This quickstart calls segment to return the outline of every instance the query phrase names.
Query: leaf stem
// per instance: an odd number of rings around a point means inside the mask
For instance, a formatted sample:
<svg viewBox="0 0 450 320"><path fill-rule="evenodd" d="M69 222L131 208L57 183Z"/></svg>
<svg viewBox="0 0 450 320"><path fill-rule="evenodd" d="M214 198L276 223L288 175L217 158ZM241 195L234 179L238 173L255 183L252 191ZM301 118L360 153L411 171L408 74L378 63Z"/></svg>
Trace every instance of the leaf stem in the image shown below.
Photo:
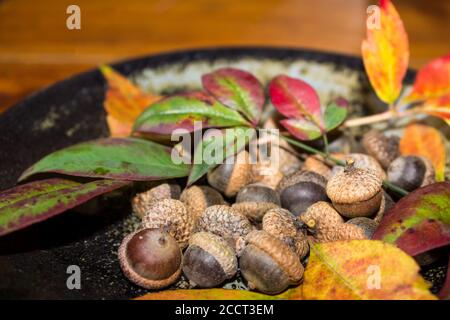
<svg viewBox="0 0 450 320"><path fill-rule="evenodd" d="M324 132L322 136L324 144L324 149L326 156L327 154L326 158L328 158L330 153L329 152L329 147L328 138L326 132Z"/></svg>
<svg viewBox="0 0 450 320"><path fill-rule="evenodd" d="M344 122L343 127L352 127L366 125L378 122L390 120L390 119L403 117L416 114L419 112L413 109L402 111L397 111L397 109L390 109L386 111L378 114L354 119L350 119Z"/></svg>
<svg viewBox="0 0 450 320"><path fill-rule="evenodd" d="M289 143L309 152L320 155L329 160L330 160L336 164L341 166L345 166L345 162L323 152L300 142L284 135L280 135L280 137ZM387 189L389 189L397 193L402 196L404 196L408 194L409 193L405 190L393 184L388 181L384 180L383 182L383 186Z"/></svg>

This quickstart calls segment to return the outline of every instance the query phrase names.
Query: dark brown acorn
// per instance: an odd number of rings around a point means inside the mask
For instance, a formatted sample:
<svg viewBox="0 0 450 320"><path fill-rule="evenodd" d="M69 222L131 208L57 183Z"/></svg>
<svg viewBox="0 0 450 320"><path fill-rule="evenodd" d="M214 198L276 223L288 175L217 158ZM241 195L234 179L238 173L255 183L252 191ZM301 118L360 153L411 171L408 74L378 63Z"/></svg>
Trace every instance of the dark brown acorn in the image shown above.
<svg viewBox="0 0 450 320"><path fill-rule="evenodd" d="M392 162L388 169L388 180L392 183L408 191L412 191L418 188L435 182L435 172L432 164L427 158L415 156L400 156Z"/></svg>

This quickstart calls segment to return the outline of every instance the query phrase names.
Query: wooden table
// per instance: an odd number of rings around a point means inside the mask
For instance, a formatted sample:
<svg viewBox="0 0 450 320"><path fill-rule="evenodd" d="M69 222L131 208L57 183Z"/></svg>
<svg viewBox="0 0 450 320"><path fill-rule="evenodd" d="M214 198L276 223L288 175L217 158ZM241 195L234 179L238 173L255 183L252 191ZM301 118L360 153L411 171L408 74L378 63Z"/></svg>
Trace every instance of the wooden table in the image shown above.
<svg viewBox="0 0 450 320"><path fill-rule="evenodd" d="M366 0L169 0L126 1L112 0L105 1L95 0L0 0L0 112L33 91L78 72L106 63L128 57L184 48L236 45L267 45L305 47L351 54L359 54L361 41L365 32L366 9L370 2ZM403 18L410 37L412 66L419 67L432 58L450 52L450 1L396 0L395 4ZM81 30L67 30L66 25L66 7L71 4L77 4L81 9Z"/></svg>

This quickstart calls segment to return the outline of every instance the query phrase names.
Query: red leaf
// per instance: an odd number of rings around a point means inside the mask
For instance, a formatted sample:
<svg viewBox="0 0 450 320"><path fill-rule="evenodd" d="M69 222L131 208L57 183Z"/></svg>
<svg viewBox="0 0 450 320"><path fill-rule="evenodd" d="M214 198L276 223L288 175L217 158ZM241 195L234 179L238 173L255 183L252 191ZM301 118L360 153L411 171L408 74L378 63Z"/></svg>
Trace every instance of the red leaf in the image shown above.
<svg viewBox="0 0 450 320"><path fill-rule="evenodd" d="M412 91L407 98L409 101L416 100L424 100L434 98L439 98L445 95L450 95L450 54L439 58L432 61L420 69L416 77Z"/></svg>
<svg viewBox="0 0 450 320"><path fill-rule="evenodd" d="M384 216L378 228L374 234L372 239L378 239L396 245L405 252L412 256L440 247L450 244L450 182L440 182L415 190L403 198L389 211Z"/></svg>
<svg viewBox="0 0 450 320"><path fill-rule="evenodd" d="M279 112L285 116L291 118L304 119L310 121L322 130L324 130L324 126L319 98L316 92L309 84L304 81L284 75L281 75L274 78L270 83L269 88L269 92L272 103Z"/></svg>
<svg viewBox="0 0 450 320"><path fill-rule="evenodd" d="M218 100L223 104L231 108L241 112L254 124L257 124L263 108L265 100L263 87L256 77L255 77L249 72L233 68L222 68L210 73L203 75L202 79L203 87Z"/></svg>

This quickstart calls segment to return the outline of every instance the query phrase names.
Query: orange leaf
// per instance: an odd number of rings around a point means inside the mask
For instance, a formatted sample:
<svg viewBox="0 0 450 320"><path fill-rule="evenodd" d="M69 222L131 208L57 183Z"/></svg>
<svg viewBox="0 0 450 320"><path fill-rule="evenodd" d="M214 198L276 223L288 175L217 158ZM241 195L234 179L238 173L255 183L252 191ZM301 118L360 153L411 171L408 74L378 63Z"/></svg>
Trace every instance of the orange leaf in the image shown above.
<svg viewBox="0 0 450 320"><path fill-rule="evenodd" d="M436 172L436 181L444 181L445 165L445 161L446 155L444 139L438 130L429 126L421 124L411 124L406 128L403 136L400 142L400 151L402 155L414 155L427 157L432 162Z"/></svg>
<svg viewBox="0 0 450 320"><path fill-rule="evenodd" d="M104 106L105 110L107 113L107 121L110 131L111 137L124 137L129 135L133 124L136 118L152 103L160 99L161 97L144 92L125 77L118 73L108 66L101 66L100 69L108 83L108 89L105 95Z"/></svg>
<svg viewBox="0 0 450 320"><path fill-rule="evenodd" d="M428 114L442 118L450 126L450 94L448 94L437 98L432 98L425 100L424 105L416 108L421 111Z"/></svg>
<svg viewBox="0 0 450 320"><path fill-rule="evenodd" d="M367 29L367 38L362 43L362 56L367 75L376 93L381 100L391 105L398 97L401 91L403 79L407 69L409 58L409 49L408 38L402 22L393 4L388 0L382 0L380 3L381 10L380 25L378 29L376 25Z"/></svg>
<svg viewBox="0 0 450 320"><path fill-rule="evenodd" d="M401 299L437 299L428 290L429 284L419 275L419 267L413 258L394 246L381 241L369 240L350 240L312 245L309 261L304 275L303 294L304 299L380 299L386 300Z"/></svg>
<svg viewBox="0 0 450 320"><path fill-rule="evenodd" d="M450 105L449 100L450 102L450 54L439 58L432 61L419 70L414 83L412 92L410 94L407 98L408 101L419 100L436 99L446 95L448 96L447 101L447 105Z"/></svg>
<svg viewBox="0 0 450 320"><path fill-rule="evenodd" d="M279 295L272 296L254 292L245 290L240 290L220 289L216 288L212 289L200 289L178 290L167 290L153 293L149 293L135 299L140 300L266 300L289 299L299 299L301 295L299 287L296 288L290 289Z"/></svg>

